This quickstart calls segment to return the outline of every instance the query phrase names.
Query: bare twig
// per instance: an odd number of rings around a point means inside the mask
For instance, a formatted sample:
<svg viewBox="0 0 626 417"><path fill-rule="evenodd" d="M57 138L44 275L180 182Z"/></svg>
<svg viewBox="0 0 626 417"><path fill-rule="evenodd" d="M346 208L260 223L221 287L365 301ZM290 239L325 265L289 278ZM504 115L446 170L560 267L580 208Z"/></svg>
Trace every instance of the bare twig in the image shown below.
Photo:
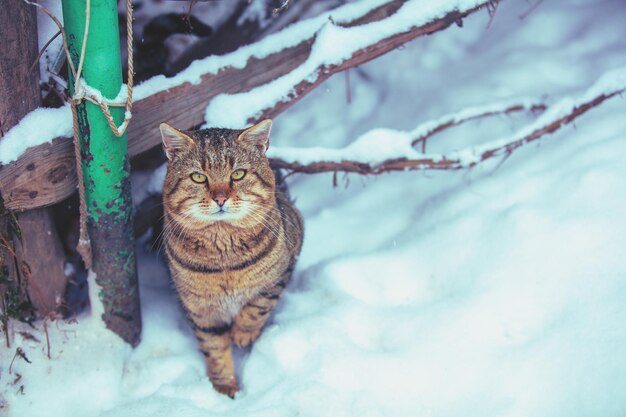
<svg viewBox="0 0 626 417"><path fill-rule="evenodd" d="M286 0L280 5L282 6L273 9L272 12L273 14L277 14L281 12L287 8L290 5L291 1L292 0Z"/></svg>
<svg viewBox="0 0 626 417"><path fill-rule="evenodd" d="M520 147L537 140L543 136L554 132L558 130L562 127L573 122L577 118L585 113L589 110L599 105L605 101L624 92L626 89L622 89L611 93L602 94L592 99L573 108L571 112L566 115L561 117L521 138L497 147L485 150L480 156L480 161L470 165L470 168L492 157L503 153L504 152L509 153Z"/></svg>
<svg viewBox="0 0 626 417"><path fill-rule="evenodd" d="M18 347L16 350L9 367L9 374L12 374L12 366L14 362L14 360L18 357L22 358L25 361L30 364L32 363L21 348L22 347Z"/></svg>
<svg viewBox="0 0 626 417"><path fill-rule="evenodd" d="M43 325L44 333L46 338L47 354L48 359L51 359L50 348L50 342L47 325L47 321L50 319L53 319L54 315L53 317L52 313L47 315L46 316L43 321Z"/></svg>
<svg viewBox="0 0 626 417"><path fill-rule="evenodd" d="M346 100L347 104L351 104L352 100L351 90L350 75L350 69L346 69L344 73L345 75L345 86Z"/></svg>
<svg viewBox="0 0 626 417"><path fill-rule="evenodd" d="M15 251L14 247L0 234L0 242L10 253L13 257L22 272L26 277L29 285L33 287L36 295L42 307L46 310L47 315L50 311L50 310L44 300L43 294L32 278L32 274L29 266L25 261L20 259Z"/></svg>
<svg viewBox="0 0 626 417"><path fill-rule="evenodd" d="M424 154L423 158L415 159L400 158L387 160L377 164L372 164L353 160L331 161L320 161L307 164L301 164L297 162L291 162L276 158L270 160L272 166L294 172L310 174L326 172L338 172L355 173L363 175L376 175L393 171L422 170L454 170L472 168L494 157L511 154L514 150L535 141L548 134L552 133L569 124L592 108L596 107L605 101L624 92L626 88L611 92L600 94L577 105L567 114L547 121L545 125L535 128L531 132L518 137L514 136L512 140L503 144L497 142L492 146L486 145L482 147L468 150L464 152L455 152L449 155L430 155ZM469 152L477 155L469 161L460 156Z"/></svg>
<svg viewBox="0 0 626 417"><path fill-rule="evenodd" d="M519 19L522 20L523 20L531 14L543 1L544 0L537 0L529 7L530 8L520 15L519 14Z"/></svg>
<svg viewBox="0 0 626 417"><path fill-rule="evenodd" d="M68 43L66 35L62 24L54 14L47 8L35 2L28 0L23 0L26 4L32 5L39 8L52 19L55 24L58 28L61 33L63 40L63 44L65 51L67 57L71 57L68 47ZM76 70L71 59L68 59L68 63L70 68L73 75L76 75Z"/></svg>
<svg viewBox="0 0 626 417"><path fill-rule="evenodd" d="M487 4L487 8L489 16L489 20L486 26L486 29L489 29L494 19L499 4L499 0L492 0Z"/></svg>
<svg viewBox="0 0 626 417"><path fill-rule="evenodd" d="M470 121L497 115L506 115L526 110L533 113L546 111L546 104L537 101L532 103L526 104L522 103L518 104L512 104L499 109L487 109L477 112L465 112L461 115L457 114L453 114L442 117L438 121L434 126L425 128L426 132L421 134L412 141L412 146L416 146L421 143L421 152L426 154L426 143L429 138L436 134L453 127L458 126Z"/></svg>
<svg viewBox="0 0 626 417"><path fill-rule="evenodd" d="M29 70L29 71L33 71L33 70L39 61L40 61L41 57L46 50L53 41L62 33L60 29L50 38L42 48L39 53L37 57L31 66Z"/></svg>

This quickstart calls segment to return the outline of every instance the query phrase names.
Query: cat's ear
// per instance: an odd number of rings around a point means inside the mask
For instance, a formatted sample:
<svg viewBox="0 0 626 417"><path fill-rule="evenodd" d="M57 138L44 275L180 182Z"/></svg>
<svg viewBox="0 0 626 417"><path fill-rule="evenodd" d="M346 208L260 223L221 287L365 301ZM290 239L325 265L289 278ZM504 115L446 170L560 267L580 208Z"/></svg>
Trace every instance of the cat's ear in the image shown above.
<svg viewBox="0 0 626 417"><path fill-rule="evenodd" d="M272 119L266 119L245 130L240 134L237 140L241 143L245 143L257 146L264 154L269 147L269 137L272 125Z"/></svg>
<svg viewBox="0 0 626 417"><path fill-rule="evenodd" d="M165 123L160 123L160 130L164 149L168 159L171 160L176 152L191 147L194 143L193 139L184 133L176 129Z"/></svg>

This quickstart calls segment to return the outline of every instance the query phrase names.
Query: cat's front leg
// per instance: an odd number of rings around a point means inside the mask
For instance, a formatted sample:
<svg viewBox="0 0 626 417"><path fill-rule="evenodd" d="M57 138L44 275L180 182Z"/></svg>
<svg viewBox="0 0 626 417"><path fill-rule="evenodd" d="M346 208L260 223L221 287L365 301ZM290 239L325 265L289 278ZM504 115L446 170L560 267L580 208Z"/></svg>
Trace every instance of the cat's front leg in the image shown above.
<svg viewBox="0 0 626 417"><path fill-rule="evenodd" d="M239 390L235 374L230 344L230 334L231 326L225 323L216 321L204 321L204 323L197 323L193 321L195 335L199 342L201 351L205 358L208 376L213 386L217 391L230 397L234 398L235 393Z"/></svg>
<svg viewBox="0 0 626 417"><path fill-rule="evenodd" d="M234 344L238 347L247 347L259 337L262 328L269 316L269 313L274 309L285 286L290 277L290 273L282 278L277 284L263 291L245 305L244 305L235 318L232 325L231 336Z"/></svg>

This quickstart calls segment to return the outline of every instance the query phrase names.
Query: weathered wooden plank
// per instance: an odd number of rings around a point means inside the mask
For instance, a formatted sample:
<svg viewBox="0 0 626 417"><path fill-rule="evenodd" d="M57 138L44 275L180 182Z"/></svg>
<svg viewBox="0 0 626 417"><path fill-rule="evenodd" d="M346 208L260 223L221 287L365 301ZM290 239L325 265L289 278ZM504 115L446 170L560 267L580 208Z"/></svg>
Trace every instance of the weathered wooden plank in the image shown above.
<svg viewBox="0 0 626 417"><path fill-rule="evenodd" d="M215 75L204 75L199 84L186 83L170 90L158 93L137 102L133 107L134 115L128 131L129 141L129 151L132 157L160 143L159 124L164 121L183 128L190 128L202 123L206 106L211 99L221 93L231 94L244 92L269 82L291 71L303 62L310 53L312 40L308 40L298 45L262 59L252 58L243 69L228 68Z"/></svg>
<svg viewBox="0 0 626 417"><path fill-rule="evenodd" d="M243 69L227 68L215 75L204 75L198 85L187 83L135 102L133 109L133 117L128 130L130 155L134 156L159 144L160 138L158 127L160 123L165 121L181 128L191 128L202 123L205 109L209 101L218 94L231 94L245 92L285 75L303 63L309 56L314 39L309 39L293 47L281 51L262 59L251 59ZM34 146L19 160L0 168L0 191L9 209L29 209L53 204L73 192L77 183L73 168L67 161L73 158L68 138L59 138L57 144ZM297 96L287 102L281 103L270 109L265 109L262 117L275 117L335 73L371 60L417 37L430 34L446 28L490 3L489 0L477 7L462 13L455 11L420 27L416 27L404 33L397 34L357 52L341 65L324 68L317 80L313 83L304 81L296 86ZM384 19L395 13L406 0L392 0L362 17L343 26L361 25ZM33 166L36 172L24 173L27 168ZM64 178L54 183L49 178ZM56 148L56 152L51 152L51 148Z"/></svg>
<svg viewBox="0 0 626 417"><path fill-rule="evenodd" d="M7 165L0 166L0 191L5 201L5 207L14 210L25 210L50 205L62 200L70 195L76 190L77 182L72 141L68 138L57 138L50 143L31 148L25 153L23 157Z"/></svg>

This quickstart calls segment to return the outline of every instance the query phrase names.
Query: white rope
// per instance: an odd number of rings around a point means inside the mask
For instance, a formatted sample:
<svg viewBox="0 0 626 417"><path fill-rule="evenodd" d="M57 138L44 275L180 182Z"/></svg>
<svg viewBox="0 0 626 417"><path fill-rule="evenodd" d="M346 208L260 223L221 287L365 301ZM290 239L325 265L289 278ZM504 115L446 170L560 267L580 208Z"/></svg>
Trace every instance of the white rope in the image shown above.
<svg viewBox="0 0 626 417"><path fill-rule="evenodd" d="M86 0L85 30L83 36L83 42L81 48L81 52L77 69L74 65L69 50L66 34L62 25L56 16L48 9L44 6L29 0L22 0L26 3L38 7L52 19L61 32L63 40L63 44L69 67L75 80L74 85L74 93L71 100L77 103L86 100L98 105L101 109L112 131L117 137L121 137L125 133L130 121L132 117L132 97L134 72L133 57L133 35L132 18L133 12L131 0L127 0L127 66L128 70L127 75L127 89L126 100L122 102L104 98L101 92L97 89L87 85L84 79L81 77L84 64L85 54L90 24L90 0ZM121 125L117 127L108 107L125 107L124 119Z"/></svg>
<svg viewBox="0 0 626 417"><path fill-rule="evenodd" d="M90 0L86 0L85 25L78 68L75 68L70 54L66 34L63 27L58 19L50 10L43 6L29 0L23 0L28 4L38 7L52 19L62 33L63 45L69 67L74 78L74 92L70 101L73 117L74 142L80 206L80 236L77 250L83 259L87 269L91 268L92 260L92 251L86 223L87 216L82 163L80 152L77 105L85 99L99 106L108 122L110 129L117 137L121 137L125 132L132 117L133 62L133 50L132 5L131 0L127 0L127 51L128 59L127 64L128 70L127 77L126 100L122 102L106 99L100 91L86 84L85 80L81 77L84 63L89 31L91 9ZM125 107L124 122L118 127L115 123L108 107Z"/></svg>

